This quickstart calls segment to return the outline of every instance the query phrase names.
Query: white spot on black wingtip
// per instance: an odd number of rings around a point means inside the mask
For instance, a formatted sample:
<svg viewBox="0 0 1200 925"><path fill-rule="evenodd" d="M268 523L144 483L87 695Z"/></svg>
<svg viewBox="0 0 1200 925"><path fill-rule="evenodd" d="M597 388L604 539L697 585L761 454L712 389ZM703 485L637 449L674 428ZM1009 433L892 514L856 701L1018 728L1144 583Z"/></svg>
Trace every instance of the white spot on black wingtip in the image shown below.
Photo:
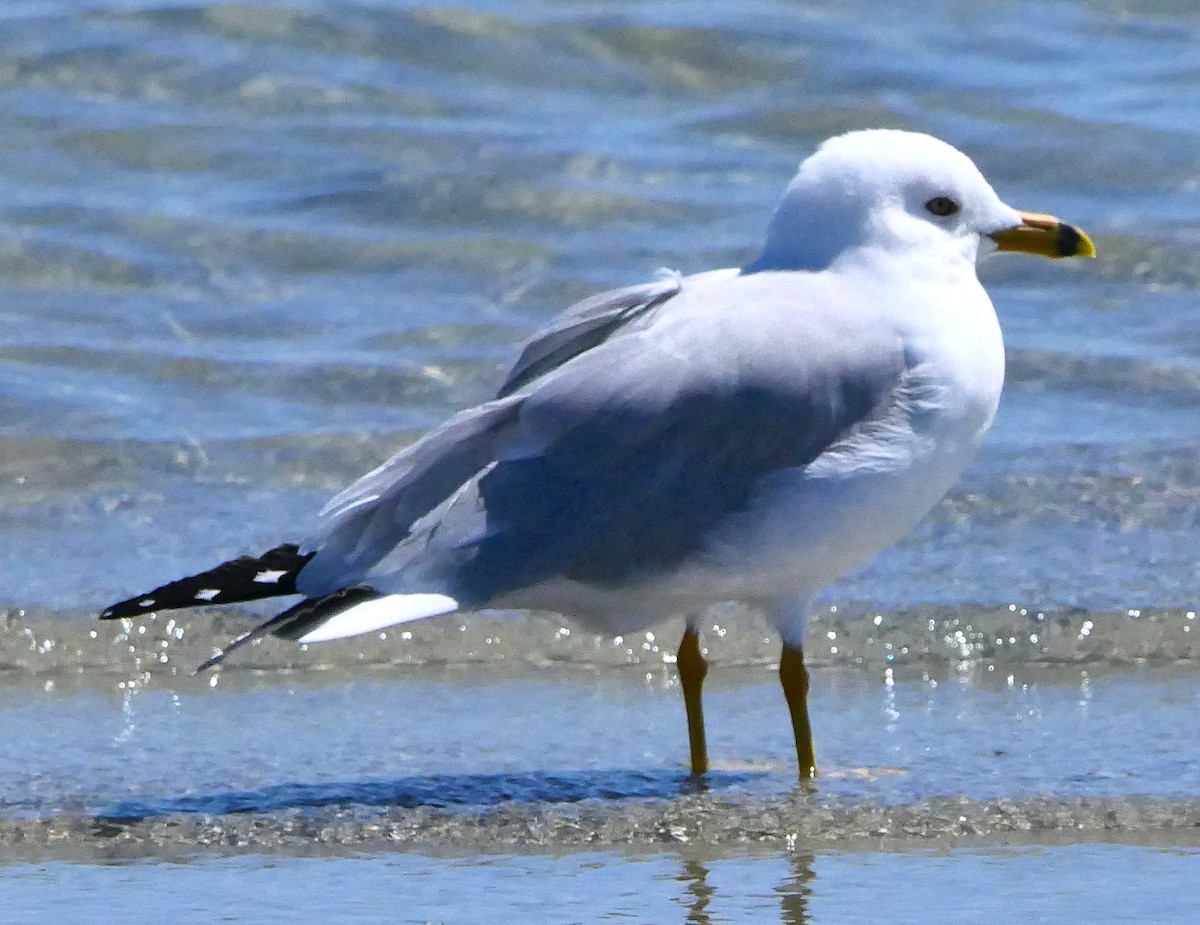
<svg viewBox="0 0 1200 925"><path fill-rule="evenodd" d="M114 617L115 612L113 608L109 608L100 614L101 619L106 619Z"/></svg>
<svg viewBox="0 0 1200 925"><path fill-rule="evenodd" d="M199 601L210 602L220 595L221 591L218 589L206 588L198 591L194 594L194 598Z"/></svg>
<svg viewBox="0 0 1200 925"><path fill-rule="evenodd" d="M142 608L149 608L153 607L156 603L155 599L151 598L147 598L138 602L138 606Z"/></svg>
<svg viewBox="0 0 1200 925"><path fill-rule="evenodd" d="M257 573L252 580L254 583L276 584L287 574L287 570L264 570Z"/></svg>

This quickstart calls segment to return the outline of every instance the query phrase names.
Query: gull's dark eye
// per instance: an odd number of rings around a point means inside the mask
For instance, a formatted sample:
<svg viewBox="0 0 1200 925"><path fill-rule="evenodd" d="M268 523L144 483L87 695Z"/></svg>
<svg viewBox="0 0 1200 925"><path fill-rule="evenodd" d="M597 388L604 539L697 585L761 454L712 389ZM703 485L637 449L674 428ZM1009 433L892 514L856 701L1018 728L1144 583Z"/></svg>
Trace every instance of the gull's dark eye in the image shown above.
<svg viewBox="0 0 1200 925"><path fill-rule="evenodd" d="M951 198L943 196L938 196L931 199L925 204L925 208L934 216L943 217L949 216L958 212L960 208L959 204Z"/></svg>

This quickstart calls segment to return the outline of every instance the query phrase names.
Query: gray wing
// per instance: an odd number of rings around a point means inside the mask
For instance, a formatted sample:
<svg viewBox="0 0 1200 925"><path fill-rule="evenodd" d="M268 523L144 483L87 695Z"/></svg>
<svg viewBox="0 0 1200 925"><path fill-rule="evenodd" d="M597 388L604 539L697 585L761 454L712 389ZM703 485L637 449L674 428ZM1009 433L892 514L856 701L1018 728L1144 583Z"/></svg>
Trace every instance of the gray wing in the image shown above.
<svg viewBox="0 0 1200 925"><path fill-rule="evenodd" d="M531 382L611 337L619 329L675 296L683 288L680 276L673 274L651 283L602 293L571 306L528 342L498 391L497 400L463 412L338 493L319 513L327 521L321 534L305 545L321 553L305 568L297 583L301 591L310 595L326 594L360 578L409 535L415 522L430 513L490 462L496 435L512 420L520 401L511 397Z"/></svg>
<svg viewBox="0 0 1200 925"><path fill-rule="evenodd" d="M525 346L498 392L497 397L502 398L517 392L531 382L576 356L602 343L632 320L667 301L680 292L683 281L676 273L651 283L602 293L573 305L535 335Z"/></svg>
<svg viewBox="0 0 1200 925"><path fill-rule="evenodd" d="M861 426L894 414L905 375L913 365L896 333L862 328L835 304L809 311L796 293L753 279L660 290L669 307L635 326L621 320L654 300L647 290L564 319L528 349L510 380L513 393L455 417L338 496L326 510L332 525L296 586L310 597L361 579L384 588L407 588L417 576L438 584L466 607L484 606L503 594L559 576L600 586L624 583L669 570L697 552L723 521L745 510L762 482L782 470L806 467ZM603 330L604 338L589 346L579 346Z"/></svg>
<svg viewBox="0 0 1200 925"><path fill-rule="evenodd" d="M511 424L519 407L520 399L503 399L465 410L409 446L332 498L320 513L328 521L322 533L305 545L318 553L299 574L296 584L299 591L310 597L326 595L358 580L407 537L415 523L441 504L492 460L495 435Z"/></svg>
<svg viewBox="0 0 1200 925"><path fill-rule="evenodd" d="M698 552L726 519L748 509L757 487L772 474L808 465L860 423L885 415L902 371L898 362L884 362L850 371L806 377L801 382L748 378L735 381L711 374L705 367L671 368L668 359L659 357L657 384L636 381L637 373L609 351L582 374L597 378L615 370L602 399L582 409L575 395L522 410L522 431L542 431L531 419L543 418L558 435L533 454L500 462L480 477L469 506L479 513L479 536L461 535L455 567L455 594L476 603L559 576L594 585L621 585L671 570Z"/></svg>
<svg viewBox="0 0 1200 925"><path fill-rule="evenodd" d="M503 595L559 576L600 587L624 584L670 570L698 552L724 520L746 510L762 481L784 469L806 467L858 426L890 415L909 364L898 339L868 342L839 339L827 349L785 332L712 325L663 331L655 327L604 343L539 381L527 395L494 463L461 489L413 541L422 547L415 557L411 549L394 564L443 575L452 594L467 607L483 606Z"/></svg>
<svg viewBox="0 0 1200 925"><path fill-rule="evenodd" d="M404 510L396 512L403 529L430 510L481 465L477 450L483 447L480 441L509 416L514 403L506 400L529 383L601 343L632 320L669 300L682 289L682 277L671 275L655 282L602 293L572 305L530 339L499 389L495 401L461 412L425 438L404 449L333 497L320 512L320 516L337 520L361 505L405 496Z"/></svg>

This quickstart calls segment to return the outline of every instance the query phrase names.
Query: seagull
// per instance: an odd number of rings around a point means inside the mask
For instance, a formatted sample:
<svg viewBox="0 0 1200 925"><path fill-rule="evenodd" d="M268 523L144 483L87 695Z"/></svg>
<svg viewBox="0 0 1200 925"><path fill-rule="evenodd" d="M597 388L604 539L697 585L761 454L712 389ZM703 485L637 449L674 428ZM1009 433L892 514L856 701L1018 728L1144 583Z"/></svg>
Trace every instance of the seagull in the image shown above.
<svg viewBox="0 0 1200 925"><path fill-rule="evenodd" d="M685 276L667 272L651 283L598 294L567 309L528 341L493 399L456 414L328 501L311 538L240 558L114 604L100 618L127 618L164 610L299 594L301 600L237 638L196 670L211 668L240 646L270 635L313 644L459 611L514 609L558 612L599 634L628 635L672 615L686 618L676 665L686 709L692 775L709 771L701 692L707 669L697 627L707 607L739 600L763 611L783 641L778 673L791 717L800 778L816 775L803 645L814 595L908 533L951 486L982 441L997 408L1005 370L998 317L976 274L977 258L996 251L1059 257L1096 255L1088 235L1050 215L1018 211L1003 203L968 156L933 136L897 130L862 130L830 138L802 163L771 217L761 255L747 266Z"/></svg>

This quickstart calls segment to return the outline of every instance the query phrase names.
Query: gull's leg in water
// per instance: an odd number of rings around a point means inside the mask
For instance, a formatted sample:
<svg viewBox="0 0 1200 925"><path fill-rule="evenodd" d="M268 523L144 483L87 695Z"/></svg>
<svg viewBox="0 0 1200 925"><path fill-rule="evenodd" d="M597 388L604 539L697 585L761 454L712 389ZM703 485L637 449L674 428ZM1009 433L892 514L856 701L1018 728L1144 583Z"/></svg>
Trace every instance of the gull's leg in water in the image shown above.
<svg viewBox="0 0 1200 925"><path fill-rule="evenodd" d="M709 666L700 651L698 633L689 623L686 629L677 655L677 667L684 698L687 716L691 764L691 771L694 776L704 775L709 769L702 705L702 686Z"/></svg>
<svg viewBox="0 0 1200 925"><path fill-rule="evenodd" d="M803 647L785 643L782 650L779 672L780 680L791 716L798 760L800 778L808 781L816 776L816 767L811 727L807 703L809 688L809 674L804 662Z"/></svg>

